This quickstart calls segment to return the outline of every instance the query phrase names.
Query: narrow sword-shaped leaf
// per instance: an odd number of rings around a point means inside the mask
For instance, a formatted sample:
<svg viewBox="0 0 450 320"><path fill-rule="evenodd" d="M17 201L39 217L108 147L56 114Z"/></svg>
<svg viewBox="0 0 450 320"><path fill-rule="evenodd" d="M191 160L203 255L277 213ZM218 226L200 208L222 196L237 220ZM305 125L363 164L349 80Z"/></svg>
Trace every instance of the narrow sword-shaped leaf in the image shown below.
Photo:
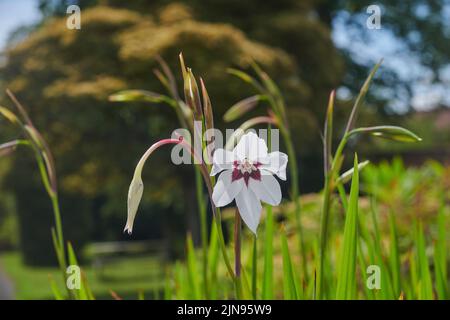
<svg viewBox="0 0 450 320"><path fill-rule="evenodd" d="M395 296L400 296L401 292L400 265L400 256L398 244L398 238L395 218L394 213L390 212L389 216L390 236L390 250L389 261L390 267L393 283L393 288Z"/></svg>
<svg viewBox="0 0 450 320"><path fill-rule="evenodd" d="M423 228L422 221L418 221L416 228L416 245L417 255L418 269L420 276L419 295L419 299L432 300L433 298L433 290L430 271L429 266L428 258L426 252L426 246Z"/></svg>
<svg viewBox="0 0 450 320"><path fill-rule="evenodd" d="M347 213L345 218L344 237L339 257L336 299L340 300L355 299L356 297L356 264L357 248L358 226L358 209L359 187L359 182L358 161L357 156L355 153L354 169Z"/></svg>
<svg viewBox="0 0 450 320"><path fill-rule="evenodd" d="M164 73L166 80L167 78L167 83L166 85L174 98L177 99L179 98L176 81L174 76L170 68L167 64L164 59L157 55L156 58L161 67L161 68ZM158 78L162 79L161 77L157 75Z"/></svg>
<svg viewBox="0 0 450 320"><path fill-rule="evenodd" d="M446 225L445 204L443 200L438 215L438 231L437 240L434 247L435 277L437 293L439 298L443 300L448 298L447 270L447 254Z"/></svg>
<svg viewBox="0 0 450 320"><path fill-rule="evenodd" d="M254 78L247 73L236 69L230 68L226 71L230 74L235 76L239 78L245 82L251 84L258 92L263 93L264 91L264 89L262 85Z"/></svg>
<svg viewBox="0 0 450 320"><path fill-rule="evenodd" d="M19 145L27 145L30 143L26 140L23 140L17 139L1 144L0 145L0 157L10 154L12 152L14 152Z"/></svg>
<svg viewBox="0 0 450 320"><path fill-rule="evenodd" d="M348 120L347 125L345 130L345 134L349 132L353 127L355 123L357 115L357 113L359 109L362 104L367 93L371 82L376 72L381 64L383 60L382 58L374 67L365 81L355 102Z"/></svg>
<svg viewBox="0 0 450 320"><path fill-rule="evenodd" d="M335 91L333 90L330 95L329 100L324 128L324 148L323 152L324 154L324 172L326 177L330 169L332 158L332 145L333 123L333 113L334 107Z"/></svg>
<svg viewBox="0 0 450 320"><path fill-rule="evenodd" d="M13 112L8 109L4 107L0 106L0 114L13 124L21 126L23 126L22 122L19 119Z"/></svg>
<svg viewBox="0 0 450 320"><path fill-rule="evenodd" d="M350 181L351 177L353 176L354 168L351 168L345 172L338 178L337 183L340 184L345 184ZM361 172L363 168L367 166L367 165L371 162L367 160L358 164L357 168L359 172Z"/></svg>
<svg viewBox="0 0 450 320"><path fill-rule="evenodd" d="M264 269L263 274L262 295L262 299L272 300L274 296L273 279L273 244L274 224L274 220L273 216L272 207L267 205L266 208L265 229L264 242Z"/></svg>

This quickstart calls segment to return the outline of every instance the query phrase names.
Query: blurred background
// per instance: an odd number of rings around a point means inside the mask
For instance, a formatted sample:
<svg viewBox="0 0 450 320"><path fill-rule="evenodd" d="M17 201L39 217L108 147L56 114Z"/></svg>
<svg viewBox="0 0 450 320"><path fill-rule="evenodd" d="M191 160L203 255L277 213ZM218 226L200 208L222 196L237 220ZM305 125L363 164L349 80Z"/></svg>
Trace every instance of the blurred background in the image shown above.
<svg viewBox="0 0 450 320"><path fill-rule="evenodd" d="M181 1L53 0L0 0L0 105L13 107L4 94L6 88L11 89L28 110L37 127L47 139L56 159L65 236L73 242L82 259L90 263L100 292L105 295L112 286L125 292L132 287L153 288L161 271L161 260L168 261L182 256L186 231L190 231L198 244L199 238L198 214L195 203L194 172L191 167L174 167L167 152L159 152L150 160L144 174L145 190L132 238L122 233L126 217L126 195L135 165L146 148L158 139L168 137L178 126L175 115L168 106L137 103L116 104L108 101L108 96L118 90L139 88L159 92L164 90L153 73L157 54L164 58L177 76L180 84L178 53L182 51L188 65L205 80L213 105L217 128L238 128L240 121L227 125L221 120L225 111L236 102L254 93L251 87L225 72L230 67L249 70L249 56L262 66L278 83L286 99L300 166L300 189L303 195L320 191L323 179L321 131L329 93L333 89L337 89L335 138L339 138L355 97L373 65L383 58L383 63L375 78L358 121L361 125L392 124L402 125L424 138L421 144L398 144L391 142L360 140L357 146L358 154L376 163L395 158L407 167L419 167L431 159L444 168L450 163L450 0L372 1L358 0L288 0L268 1L246 0ZM42 186L32 152L19 148L14 154L0 158L0 297L37 298L52 297L47 278L56 261L49 228L54 224L51 205ZM72 3L81 7L81 30L68 30L66 9ZM381 29L372 29L367 27L367 6L377 4L381 11ZM19 133L4 120L0 118L0 142L16 138ZM121 251L147 252L127 264L112 256ZM112 263L134 276L125 280L113 272L119 268L107 268ZM132 240L135 246L124 250L116 244Z"/></svg>

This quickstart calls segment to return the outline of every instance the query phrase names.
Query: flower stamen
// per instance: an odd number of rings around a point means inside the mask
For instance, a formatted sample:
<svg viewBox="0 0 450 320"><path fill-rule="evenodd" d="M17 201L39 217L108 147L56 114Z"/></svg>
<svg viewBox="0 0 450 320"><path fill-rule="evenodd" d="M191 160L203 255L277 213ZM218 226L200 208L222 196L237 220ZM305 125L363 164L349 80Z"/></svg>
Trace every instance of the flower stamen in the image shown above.
<svg viewBox="0 0 450 320"><path fill-rule="evenodd" d="M258 167L262 164L258 162L254 163L246 158L241 162L239 161L234 161L233 166L232 178L232 182L233 182L242 178L243 178L247 187L248 187L248 183L250 178L254 179L258 181L261 181L261 173Z"/></svg>

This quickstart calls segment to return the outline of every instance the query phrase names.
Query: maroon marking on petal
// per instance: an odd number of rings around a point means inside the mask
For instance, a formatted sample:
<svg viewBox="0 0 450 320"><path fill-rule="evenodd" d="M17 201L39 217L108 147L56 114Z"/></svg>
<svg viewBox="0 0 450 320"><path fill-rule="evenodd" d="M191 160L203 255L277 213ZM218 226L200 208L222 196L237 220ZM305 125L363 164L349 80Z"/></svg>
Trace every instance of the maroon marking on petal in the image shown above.
<svg viewBox="0 0 450 320"><path fill-rule="evenodd" d="M235 168L232 173L232 182L233 182L242 178L243 176L240 170L236 168Z"/></svg>
<svg viewBox="0 0 450 320"><path fill-rule="evenodd" d="M250 175L251 178L255 180L261 181L261 174L260 170L255 170L257 171L253 171Z"/></svg>
<svg viewBox="0 0 450 320"><path fill-rule="evenodd" d="M247 172L246 171L243 175L246 186L248 187L248 182L250 178L251 174Z"/></svg>

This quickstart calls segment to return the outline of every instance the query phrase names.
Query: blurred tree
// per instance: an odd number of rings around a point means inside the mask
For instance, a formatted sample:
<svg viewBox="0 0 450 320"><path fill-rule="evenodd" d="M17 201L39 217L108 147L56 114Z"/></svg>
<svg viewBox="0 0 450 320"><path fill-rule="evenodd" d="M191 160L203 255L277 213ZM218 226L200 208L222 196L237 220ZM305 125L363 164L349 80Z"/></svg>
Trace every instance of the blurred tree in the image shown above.
<svg viewBox="0 0 450 320"><path fill-rule="evenodd" d="M119 239L125 218L127 190L135 164L147 146L157 139L168 136L178 125L171 109L165 106L152 106L141 104L114 104L107 101L108 95L121 89L144 88L154 91L163 90L152 73L156 54L164 57L178 76L178 52L183 51L188 65L193 67L195 74L204 78L212 100L218 127L224 128L221 118L226 109L237 101L251 94L251 89L224 72L228 66L247 69L250 56L275 78L286 95L296 142L302 155L313 159L312 164L320 161L320 136L317 122L322 116L329 91L339 83L342 75L342 63L331 41L330 30L316 18L309 3L285 0L271 3L255 1L216 1L213 6L209 2L187 1L188 5L163 1L102 1L104 5L82 10L82 30L66 30L64 18L50 17L26 39L7 52L7 63L1 72L2 79L29 109L36 124L45 135L55 155L63 200L64 229L73 231L72 237L82 243L88 239ZM174 167L170 162L169 149L158 153L150 160L145 172L146 187L133 238L157 237L188 228L195 232L197 227L196 208L191 205L194 198L192 167ZM36 190L40 187L35 166L22 160L14 163L2 188L11 187L16 195L20 217L21 243L30 262L44 259L43 250L48 250L50 239L49 227L51 214L43 197ZM41 1L41 10L47 10L47 16L61 14L61 10L47 5L56 1ZM318 185L317 176L310 170L308 180ZM170 220L171 229L166 229L165 218Z"/></svg>
<svg viewBox="0 0 450 320"><path fill-rule="evenodd" d="M396 100L401 102L402 111L411 111L411 99L418 91L418 83L422 83L426 89L440 92L441 97L436 101L427 101L429 107L436 107L440 105L450 107L450 102L445 94L445 89L448 85L450 66L450 48L448 44L450 37L450 0L417 0L401 1L383 0L374 2L370 0L318 0L317 10L322 21L332 28L336 28L339 24L339 32L345 33L351 40L348 46L341 49L346 59L347 71L342 84L356 93L361 79L365 77L367 68L374 64L374 55L361 53L361 45L355 46L350 43L364 44L374 52L392 51L391 61L385 61L379 76L371 93L371 101L379 106L379 111L393 112L392 107L397 107L391 103ZM365 10L371 5L377 5L381 11L381 30L367 28L366 23L367 19L371 14Z"/></svg>

